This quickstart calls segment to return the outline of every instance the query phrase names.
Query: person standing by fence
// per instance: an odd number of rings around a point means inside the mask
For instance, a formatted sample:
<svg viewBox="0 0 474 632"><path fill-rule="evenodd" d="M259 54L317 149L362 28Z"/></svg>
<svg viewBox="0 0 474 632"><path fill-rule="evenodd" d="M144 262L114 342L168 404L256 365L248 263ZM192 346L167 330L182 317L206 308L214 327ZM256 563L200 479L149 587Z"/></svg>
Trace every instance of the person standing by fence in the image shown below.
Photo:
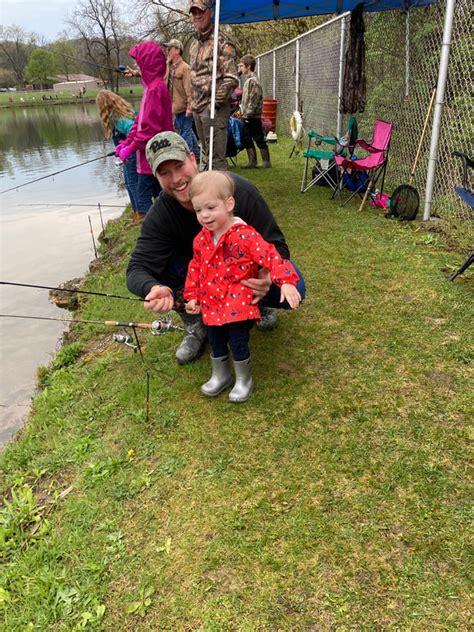
<svg viewBox="0 0 474 632"><path fill-rule="evenodd" d="M243 145L247 152L248 156L248 164L243 166L243 168L254 168L258 167L267 168L271 167L269 150L263 132L261 118L263 106L263 92L262 87L255 73L256 59L251 55L245 55L240 60L238 67L239 75L243 75L246 79L243 89L241 104L241 118L243 126ZM254 141L260 150L263 161L261 165L257 165L257 156Z"/></svg>
<svg viewBox="0 0 474 632"><path fill-rule="evenodd" d="M163 45L167 50L169 71L168 78L168 86L170 91L172 102L173 121L176 130L184 139L194 154L198 162L200 159L200 148L195 134L193 128L193 119L191 89L191 70L189 65L184 60L182 56L183 48L182 42L177 39L173 39Z"/></svg>

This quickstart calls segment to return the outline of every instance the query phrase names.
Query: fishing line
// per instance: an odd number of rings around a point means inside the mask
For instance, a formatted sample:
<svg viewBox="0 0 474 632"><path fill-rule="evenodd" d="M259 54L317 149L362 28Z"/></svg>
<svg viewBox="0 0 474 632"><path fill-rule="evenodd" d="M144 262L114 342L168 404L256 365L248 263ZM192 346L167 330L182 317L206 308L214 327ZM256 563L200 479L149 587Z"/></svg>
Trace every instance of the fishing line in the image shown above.
<svg viewBox="0 0 474 632"><path fill-rule="evenodd" d="M107 157L115 156L115 151L106 154L93 159L88 160L83 162L64 169L58 171L35 179L25 183L15 186L6 190L0 191L0 195L20 188L39 181L47 178L52 177L75 168L88 164L95 161L103 159Z"/></svg>
<svg viewBox="0 0 474 632"><path fill-rule="evenodd" d="M94 320L72 319L34 316L7 314L0 314L0 318L9 318L52 321L68 323L77 323L103 325L117 327L131 328L135 339L135 346L130 344L129 336L122 336L114 335L113 340L131 347L135 352L138 351L145 370L146 380L145 421L147 424L150 419L150 396L151 394L150 371L157 373L160 377L164 375L169 382L174 381L165 373L159 371L155 368L148 366L145 360L139 338L137 333L137 329L143 329L150 330L153 335L162 335L169 331L178 330L183 330L183 328L177 325L170 319L153 321L152 323L142 323L115 321L104 321Z"/></svg>
<svg viewBox="0 0 474 632"><path fill-rule="evenodd" d="M20 283L4 281L0 281L0 285L4 285L22 287L27 287L37 289L43 289L57 291L62 292L79 293L120 299L132 301L145 302L150 302L149 299L143 299L114 294L80 290L48 286Z"/></svg>

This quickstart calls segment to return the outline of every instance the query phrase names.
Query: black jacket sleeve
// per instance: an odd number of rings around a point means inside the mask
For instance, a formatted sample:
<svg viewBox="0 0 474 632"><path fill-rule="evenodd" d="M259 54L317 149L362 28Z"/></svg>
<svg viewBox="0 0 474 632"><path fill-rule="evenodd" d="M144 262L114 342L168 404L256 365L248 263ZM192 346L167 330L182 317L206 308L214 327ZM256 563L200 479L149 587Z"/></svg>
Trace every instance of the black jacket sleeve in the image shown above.
<svg viewBox="0 0 474 632"><path fill-rule="evenodd" d="M235 185L235 191L234 195L236 203L234 210L234 215L241 218L248 224L254 227L262 236L266 241L274 245L281 256L285 259L290 259L290 254L289 249L283 234L267 204L258 190L255 186L243 178L235 174L231 174Z"/></svg>
<svg viewBox="0 0 474 632"><path fill-rule="evenodd" d="M176 250L176 245L169 224L166 220L166 212L159 197L148 212L141 226L141 231L129 262L126 274L127 287L132 292L143 299L148 293L152 286L158 284L160 278L165 270L168 263Z"/></svg>

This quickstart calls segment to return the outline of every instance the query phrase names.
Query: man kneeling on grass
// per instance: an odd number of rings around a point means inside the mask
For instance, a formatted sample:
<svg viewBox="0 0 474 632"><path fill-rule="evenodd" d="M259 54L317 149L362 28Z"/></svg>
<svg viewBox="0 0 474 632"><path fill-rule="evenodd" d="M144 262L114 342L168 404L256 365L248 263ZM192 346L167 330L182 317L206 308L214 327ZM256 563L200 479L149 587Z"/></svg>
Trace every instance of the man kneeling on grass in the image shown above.
<svg viewBox="0 0 474 632"><path fill-rule="evenodd" d="M189 195L192 179L198 172L196 160L186 143L178 134L171 132L162 132L151 138L145 151L151 168L163 190L147 214L127 269L127 285L130 291L145 299L144 308L157 313L165 313L174 308L184 322L185 335L176 353L178 363L185 364L199 357L204 349L207 333L200 314L186 314L182 294L188 267L193 255L193 242L201 228L193 208ZM274 246L283 259L290 259L290 254L284 236L266 203L254 185L236 174L229 174L234 183L235 215L256 229L265 240ZM260 304L261 319L256 325L259 330L273 330L278 322L273 308L291 308L287 303L280 303L280 288L271 282L270 271L262 267L254 278L243 279L242 284L253 292L253 304ZM305 298L305 282L294 262L293 265L299 279L296 287L301 297Z"/></svg>

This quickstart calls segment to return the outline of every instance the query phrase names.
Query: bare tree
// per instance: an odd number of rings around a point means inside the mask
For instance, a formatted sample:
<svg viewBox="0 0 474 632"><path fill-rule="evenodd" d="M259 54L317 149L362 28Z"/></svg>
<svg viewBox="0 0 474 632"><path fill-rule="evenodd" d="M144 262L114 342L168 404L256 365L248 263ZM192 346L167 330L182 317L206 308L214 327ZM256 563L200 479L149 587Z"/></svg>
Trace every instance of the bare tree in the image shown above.
<svg viewBox="0 0 474 632"><path fill-rule="evenodd" d="M87 57L97 65L98 73L102 80L113 89L118 89L118 75L113 71L120 63L121 40L124 28L120 18L117 0L80 0L72 18L69 22L82 39Z"/></svg>
<svg viewBox="0 0 474 632"><path fill-rule="evenodd" d="M27 64L32 51L36 42L36 36L32 33L27 32L19 26L14 25L6 27L0 26L0 63L3 69L6 69L12 72L18 84L24 84L24 70Z"/></svg>
<svg viewBox="0 0 474 632"><path fill-rule="evenodd" d="M194 34L194 29L191 22L188 11L188 0L173 1L171 0L139 0L136 6L136 21L138 28L138 35L140 39L153 39L161 43L168 41L173 38L179 38L183 43L186 50Z"/></svg>

